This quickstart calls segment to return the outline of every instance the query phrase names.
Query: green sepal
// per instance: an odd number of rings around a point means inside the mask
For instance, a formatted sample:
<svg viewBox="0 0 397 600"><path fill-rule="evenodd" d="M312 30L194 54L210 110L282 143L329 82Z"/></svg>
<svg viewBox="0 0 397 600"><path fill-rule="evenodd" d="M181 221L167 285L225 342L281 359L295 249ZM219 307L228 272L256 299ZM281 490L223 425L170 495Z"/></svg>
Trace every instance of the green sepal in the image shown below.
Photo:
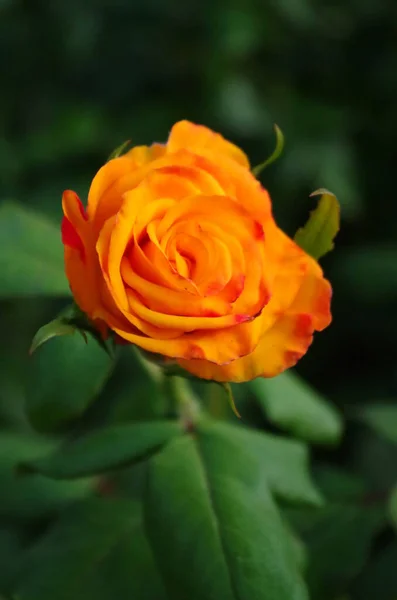
<svg viewBox="0 0 397 600"><path fill-rule="evenodd" d="M73 334L76 332L80 333L86 341L89 333L112 359L114 355L114 349L112 343L108 344L104 341L99 332L89 320L87 316L82 312L76 304L72 304L64 310L52 321L41 327L36 333L33 339L29 351L30 356L43 344L54 337Z"/></svg>
<svg viewBox="0 0 397 600"><path fill-rule="evenodd" d="M317 260L322 257L333 249L334 245L333 241L340 227L340 208L338 200L334 194L325 189L319 189L311 194L310 197L320 195L321 197L316 208L312 211L306 224L296 232L294 239L297 244L308 254Z"/></svg>
<svg viewBox="0 0 397 600"><path fill-rule="evenodd" d="M255 177L258 177L263 170L269 166L279 158L283 150L284 146L284 136L280 128L274 123L274 129L276 136L276 145L274 150L272 154L263 162L253 168L252 172Z"/></svg>
<svg viewBox="0 0 397 600"><path fill-rule="evenodd" d="M62 320L57 318L43 326L37 331L33 339L29 350L29 354L32 354L43 344L54 337L58 336L69 335L73 334L76 330L76 327Z"/></svg>
<svg viewBox="0 0 397 600"><path fill-rule="evenodd" d="M229 404L233 412L237 418L241 419L241 416L236 406L233 394L230 383L226 382L214 382L218 384L223 388L226 393Z"/></svg>
<svg viewBox="0 0 397 600"><path fill-rule="evenodd" d="M107 160L107 162L116 158L120 157L124 152L131 142L131 140L127 140L117 147L109 156Z"/></svg>

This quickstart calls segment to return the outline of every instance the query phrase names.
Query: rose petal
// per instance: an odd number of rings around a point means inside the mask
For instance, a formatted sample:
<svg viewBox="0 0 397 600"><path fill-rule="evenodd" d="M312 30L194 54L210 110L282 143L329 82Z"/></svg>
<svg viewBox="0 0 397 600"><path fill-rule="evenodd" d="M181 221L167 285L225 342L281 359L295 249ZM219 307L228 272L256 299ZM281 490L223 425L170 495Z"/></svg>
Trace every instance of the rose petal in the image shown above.
<svg viewBox="0 0 397 600"><path fill-rule="evenodd" d="M151 162L164 155L166 151L166 146L163 144L155 143L150 146L136 146L127 152L124 156L133 160L138 167L139 167Z"/></svg>
<svg viewBox="0 0 397 600"><path fill-rule="evenodd" d="M185 120L177 123L172 128L167 145L167 152L174 152L180 149L189 149L199 154L201 150L210 150L219 155L224 155L232 159L247 168L249 168L249 160L242 150L219 134L212 131L206 127L201 125L197 125Z"/></svg>
<svg viewBox="0 0 397 600"><path fill-rule="evenodd" d="M285 312L271 314L271 302L265 309L263 314L253 322L263 326L258 345L253 352L227 365L219 366L200 360L190 361L182 360L178 361L181 367L200 378L221 381L243 382L258 377L273 377L293 366L305 354L313 339L314 330L321 330L329 324L331 319L330 309L331 295L331 287L328 281L322 278L321 268L308 256L309 268L305 276L297 281L301 283L299 289L293 298L291 304Z"/></svg>
<svg viewBox="0 0 397 600"><path fill-rule="evenodd" d="M191 316L205 316L209 311L220 316L232 313L232 306L228 303L218 297L214 296L203 297L192 294L186 291L180 291L164 288L140 277L134 270L127 259L123 258L121 265L121 275L125 284L140 295L147 307L155 311L170 315Z"/></svg>
<svg viewBox="0 0 397 600"><path fill-rule="evenodd" d="M218 330L198 331L182 334L178 339L160 340L147 337L116 328L116 334L147 351L164 355L171 358L192 360L198 358L218 364L228 364L240 357L251 353L258 342L259 332L253 321Z"/></svg>
<svg viewBox="0 0 397 600"><path fill-rule="evenodd" d="M62 243L67 246L76 250L80 253L81 258L84 262L85 252L84 245L81 238L78 234L75 228L72 224L67 217L63 217L61 225L61 229Z"/></svg>
<svg viewBox="0 0 397 600"><path fill-rule="evenodd" d="M129 289L127 293L131 313L137 315L142 319L151 324L159 328L173 328L181 332L191 332L197 330L214 330L233 326L251 320L250 315L239 315L231 314L220 316L209 311L201 316L196 317L165 314L162 312L154 311L146 307L136 293Z"/></svg>
<svg viewBox="0 0 397 600"><path fill-rule="evenodd" d="M301 315L283 316L266 334L252 353L223 366L215 365L204 360L178 360L178 364L193 375L204 379L225 382L242 382L251 380L257 377L273 377L295 364L306 352L313 339L313 328L311 318L305 320L306 328L302 327Z"/></svg>

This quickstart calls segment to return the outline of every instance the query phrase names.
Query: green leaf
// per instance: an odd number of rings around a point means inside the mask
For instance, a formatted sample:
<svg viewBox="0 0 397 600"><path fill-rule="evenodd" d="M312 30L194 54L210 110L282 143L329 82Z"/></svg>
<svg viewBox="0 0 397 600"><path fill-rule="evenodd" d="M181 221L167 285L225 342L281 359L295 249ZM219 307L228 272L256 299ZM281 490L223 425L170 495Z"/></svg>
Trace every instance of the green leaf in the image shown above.
<svg viewBox="0 0 397 600"><path fill-rule="evenodd" d="M7 519L27 519L48 517L49 513L56 511L72 502L85 497L92 490L93 484L91 480L81 480L77 482L62 482L52 481L47 478L37 475L29 477L21 477L17 472L16 467L19 462L33 458L51 450L55 444L34 435L11 434L3 432L0 436L0 517Z"/></svg>
<svg viewBox="0 0 397 600"><path fill-rule="evenodd" d="M292 560L297 566L299 571L304 573L306 571L307 563L307 554L306 547L301 539L296 532L291 526L285 517L283 520L284 530L286 535L289 539L289 545Z"/></svg>
<svg viewBox="0 0 397 600"><path fill-rule="evenodd" d="M270 157L263 162L252 169L252 173L253 173L255 177L258 177L263 170L269 166L279 158L283 150L284 146L284 136L280 128L275 124L274 128L276 136L276 145L274 150Z"/></svg>
<svg viewBox="0 0 397 600"><path fill-rule="evenodd" d="M54 453L48 456L31 461L25 461L22 466L24 471L39 473L55 479L70 479L98 474L127 465L158 449L174 437L182 433L182 427L177 422L169 422L165 421L157 421L118 425L89 433L83 437L62 446Z"/></svg>
<svg viewBox="0 0 397 600"><path fill-rule="evenodd" d="M7 202L0 205L0 237L2 241L2 250L0 256L0 298L8 298L18 296L24 297L45 295L54 296L65 296L70 295L69 285L64 270L63 249L60 230L44 217L15 203Z"/></svg>
<svg viewBox="0 0 397 600"><path fill-rule="evenodd" d="M323 444L335 444L339 442L343 431L343 424L340 416L332 404L328 402L317 392L295 373L290 371L270 379L256 379L248 384L257 398L267 417L272 423L291 433L312 443Z"/></svg>
<svg viewBox="0 0 397 600"><path fill-rule="evenodd" d="M360 504L365 496L370 494L370 489L365 479L349 470L344 470L331 464L321 464L316 466L314 472L316 483L327 499L328 502L345 503L355 502Z"/></svg>
<svg viewBox="0 0 397 600"><path fill-rule="evenodd" d="M297 519L306 525L301 533L307 548L308 557L306 578L308 582L312 598L320 598L324 600L334 600L337 595L346 591L349 584L358 574L366 563L371 548L372 540L382 527L384 523L383 510L378 507L349 504L332 504L311 513L305 520Z"/></svg>
<svg viewBox="0 0 397 600"><path fill-rule="evenodd" d="M263 479L270 490L277 498L292 503L300 503L317 506L322 502L321 496L311 480L309 473L309 460L307 447L298 441L254 430L241 425L234 425L215 421L203 420L198 428L200 435L200 444L205 450L209 460L221 467L233 458L235 462L234 468L237 468L237 464L241 466L241 471L237 477L245 477L244 473L249 467L252 471L254 480L258 478Z"/></svg>
<svg viewBox="0 0 397 600"><path fill-rule="evenodd" d="M330 192L324 189L319 189L311 194L311 197L321 195L317 208L311 212L309 219L304 227L297 231L294 239L297 244L308 254L317 260L332 250L334 246L333 241L339 229L340 213L339 204L335 196Z"/></svg>
<svg viewBox="0 0 397 600"><path fill-rule="evenodd" d="M362 421L374 430L377 434L393 443L397 443L397 406L391 404L380 403L376 404L368 404L360 407L359 411L357 410L354 415L356 419Z"/></svg>
<svg viewBox="0 0 397 600"><path fill-rule="evenodd" d="M148 543L141 520L139 520L130 535L124 537L104 560L100 561L99 568L94 569L90 577L79 586L78 594L73 596L73 600L113 600L117 599L124 600L167 600L162 582L155 566L151 550Z"/></svg>
<svg viewBox="0 0 397 600"><path fill-rule="evenodd" d="M322 600L334 600L351 588L351 584L366 567L369 557L377 543L380 532L384 531L387 524L386 519L384 502L378 492L372 488L365 479L351 472L322 464L316 470L316 481L327 499L327 504L316 510L293 509L288 511L292 516L292 522L302 538L306 548L308 557L306 575L312 598Z"/></svg>
<svg viewBox="0 0 397 600"><path fill-rule="evenodd" d="M78 334L52 338L50 343L45 344L32 357L28 377L26 392L26 406L29 418L33 425L40 431L55 431L68 425L82 414L94 400L110 375L114 363L91 336L87 336L87 342Z"/></svg>
<svg viewBox="0 0 397 600"><path fill-rule="evenodd" d="M199 600L205 599L240 600L305 600L307 595L288 547L289 538L285 534L279 514L265 485L258 481L258 486L246 485L246 479L236 477L235 462L242 466L238 456L229 456L226 462L219 460L209 461L199 440L186 436L173 441L150 461L145 506L145 521L150 543L169 596L174 600ZM250 464L245 464L245 476L251 481Z"/></svg>
<svg viewBox="0 0 397 600"><path fill-rule="evenodd" d="M20 568L19 586L16 591L19 600L66 600L88 597L83 593L85 584L93 574L100 577L103 566L122 540L129 540L132 544L142 540L142 533L135 541L135 534L141 527L141 512L140 505L130 500L118 499L107 500L93 499L68 509L28 553ZM146 576L154 579L157 575L152 567L146 570ZM131 562L130 567L131 577L134 577L135 565ZM152 582L148 580L148 588L152 590ZM125 598L136 597L126 594ZM158 589L161 595L161 586L157 585ZM149 554L145 547L144 554ZM135 546L137 555L139 548ZM146 598L142 593L141 598Z"/></svg>
<svg viewBox="0 0 397 600"><path fill-rule="evenodd" d="M307 557L305 570L311 593L310 598L322 600L334 600L347 590L351 582L363 568L368 558L374 538L386 525L384 506L376 501L367 482L362 478L342 469L322 464L316 469L316 481L327 499L327 503L315 510L299 507L285 509L284 513L293 527L300 535L305 547Z"/></svg>

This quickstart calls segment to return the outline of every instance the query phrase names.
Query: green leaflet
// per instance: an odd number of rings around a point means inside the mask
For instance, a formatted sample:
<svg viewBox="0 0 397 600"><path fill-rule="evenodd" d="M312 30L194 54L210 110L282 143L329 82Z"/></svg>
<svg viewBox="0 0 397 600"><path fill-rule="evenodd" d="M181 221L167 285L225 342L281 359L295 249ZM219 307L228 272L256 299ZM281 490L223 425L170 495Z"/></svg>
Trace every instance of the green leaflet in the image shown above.
<svg viewBox="0 0 397 600"><path fill-rule="evenodd" d="M196 439L188 435L172 442L150 461L144 510L146 529L152 550L169 596L175 600L200 600L204 598L229 600L307 600L307 595L280 516L264 481L251 486L251 477L255 475L249 464L242 463L238 456L220 457L213 461L207 453L206 444L200 437Z"/></svg>
<svg viewBox="0 0 397 600"><path fill-rule="evenodd" d="M308 220L304 227L299 229L296 233L294 239L297 244L308 254L317 260L333 249L334 245L333 241L339 229L340 221L340 210L338 201L334 194L324 189L319 189L311 194L311 198L320 194L321 197L316 208L312 211Z"/></svg>
<svg viewBox="0 0 397 600"><path fill-rule="evenodd" d="M182 433L182 427L176 422L162 420L137 423L127 423L113 426L91 432L59 448L53 453L38 459L24 462L20 467L25 471L42 474L54 479L70 479L99 474L110 470L119 468L141 458L147 454L156 450L172 438Z"/></svg>
<svg viewBox="0 0 397 600"><path fill-rule="evenodd" d="M74 598L81 600L111 600L115 598L133 598L137 600L163 600L164 596L161 582L155 570L152 557L142 527L141 505L129 499L91 499L80 503L63 512L44 535L29 549L21 563L20 576L16 591L16 597L20 600L68 600Z"/></svg>
<svg viewBox="0 0 397 600"><path fill-rule="evenodd" d="M258 378L248 383L248 385L257 399L266 416L272 423L289 432L312 443L328 445L339 443L343 430L343 422L336 408L300 377L295 372L289 371L271 379Z"/></svg>

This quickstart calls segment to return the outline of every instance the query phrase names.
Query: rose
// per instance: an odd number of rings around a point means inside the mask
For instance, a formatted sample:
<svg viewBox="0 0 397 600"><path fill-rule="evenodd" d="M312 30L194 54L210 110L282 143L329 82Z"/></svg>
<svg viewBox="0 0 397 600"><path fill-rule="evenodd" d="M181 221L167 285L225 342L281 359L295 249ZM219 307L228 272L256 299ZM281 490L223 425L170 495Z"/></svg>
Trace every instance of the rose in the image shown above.
<svg viewBox="0 0 397 600"><path fill-rule="evenodd" d="M118 338L176 362L187 371L202 378L223 381L245 381L259 376L271 377L294 365L306 352L312 341L314 331L324 329L331 321L330 309L331 289L318 264L280 230L273 219L269 195L250 172L248 159L239 148L205 127L183 121L175 124L165 145L140 146L106 163L92 180L86 211L74 191L65 191L63 197L64 220L62 226L66 273L76 302L106 338L111 329Z"/></svg>

